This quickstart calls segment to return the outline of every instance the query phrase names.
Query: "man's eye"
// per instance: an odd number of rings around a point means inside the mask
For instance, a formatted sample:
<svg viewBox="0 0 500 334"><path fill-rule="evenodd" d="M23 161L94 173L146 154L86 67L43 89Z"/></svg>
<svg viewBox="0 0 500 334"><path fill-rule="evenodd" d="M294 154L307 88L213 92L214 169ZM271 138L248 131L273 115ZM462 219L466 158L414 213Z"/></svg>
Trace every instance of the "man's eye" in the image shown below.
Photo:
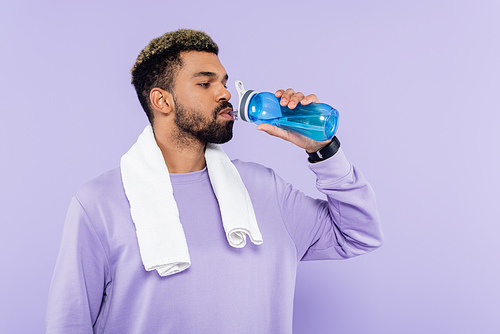
<svg viewBox="0 0 500 334"><path fill-rule="evenodd" d="M206 88L207 87L208 87L210 83L200 83L199 85Z"/></svg>

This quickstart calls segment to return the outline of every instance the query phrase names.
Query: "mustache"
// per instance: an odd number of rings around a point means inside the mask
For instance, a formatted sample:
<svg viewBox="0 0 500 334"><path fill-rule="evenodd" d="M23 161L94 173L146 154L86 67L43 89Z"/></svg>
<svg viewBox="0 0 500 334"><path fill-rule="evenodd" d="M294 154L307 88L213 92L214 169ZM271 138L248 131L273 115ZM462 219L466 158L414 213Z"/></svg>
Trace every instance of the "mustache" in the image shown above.
<svg viewBox="0 0 500 334"><path fill-rule="evenodd" d="M228 101L223 101L219 106L215 108L213 112L215 114L213 115L218 115L221 111L227 108L231 108L232 111L233 109L233 105Z"/></svg>

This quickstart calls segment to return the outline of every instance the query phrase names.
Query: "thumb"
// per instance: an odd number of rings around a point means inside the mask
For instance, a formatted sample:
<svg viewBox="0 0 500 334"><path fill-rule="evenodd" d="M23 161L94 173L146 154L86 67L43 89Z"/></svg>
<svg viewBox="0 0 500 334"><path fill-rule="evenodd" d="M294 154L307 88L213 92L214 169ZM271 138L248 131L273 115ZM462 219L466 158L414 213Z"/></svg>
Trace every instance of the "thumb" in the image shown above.
<svg viewBox="0 0 500 334"><path fill-rule="evenodd" d="M264 123L257 126L257 130L263 131L271 135L285 140L289 140L289 132L287 131L270 124L269 124Z"/></svg>

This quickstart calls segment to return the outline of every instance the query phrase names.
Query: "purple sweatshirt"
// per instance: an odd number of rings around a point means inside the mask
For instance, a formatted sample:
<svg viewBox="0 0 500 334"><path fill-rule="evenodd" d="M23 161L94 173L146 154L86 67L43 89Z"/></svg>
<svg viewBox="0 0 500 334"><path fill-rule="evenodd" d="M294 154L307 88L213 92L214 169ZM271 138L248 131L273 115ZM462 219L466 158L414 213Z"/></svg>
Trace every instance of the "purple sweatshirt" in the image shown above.
<svg viewBox="0 0 500 334"><path fill-rule="evenodd" d="M293 299L297 265L300 260L345 259L374 250L381 245L382 237L373 191L358 170L349 164L341 149L336 155L324 161L309 165L317 177L317 188L327 196L327 201L311 198L294 189L271 170L260 165L237 160L233 161L250 195L264 244L257 246L248 242L244 248L239 249L229 246L223 228L219 208L206 170L183 174L170 174L180 217L186 237L192 264L186 271L162 278L155 270L146 272L141 260L134 224L131 218L129 203L124 192L119 168L112 170L85 184L72 199L64 227L62 242L50 290L46 324L48 333L239 333L292 333Z"/></svg>

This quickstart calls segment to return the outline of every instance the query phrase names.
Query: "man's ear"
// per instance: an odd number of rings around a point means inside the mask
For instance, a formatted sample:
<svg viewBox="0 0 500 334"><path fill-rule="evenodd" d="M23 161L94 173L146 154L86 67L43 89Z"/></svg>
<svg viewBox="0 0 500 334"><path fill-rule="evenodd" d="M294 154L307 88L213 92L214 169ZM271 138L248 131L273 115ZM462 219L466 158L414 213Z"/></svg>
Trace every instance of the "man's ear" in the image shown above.
<svg viewBox="0 0 500 334"><path fill-rule="evenodd" d="M150 103L153 110L162 114L166 115L171 113L174 109L173 99L171 93L159 88L153 88L150 92Z"/></svg>

